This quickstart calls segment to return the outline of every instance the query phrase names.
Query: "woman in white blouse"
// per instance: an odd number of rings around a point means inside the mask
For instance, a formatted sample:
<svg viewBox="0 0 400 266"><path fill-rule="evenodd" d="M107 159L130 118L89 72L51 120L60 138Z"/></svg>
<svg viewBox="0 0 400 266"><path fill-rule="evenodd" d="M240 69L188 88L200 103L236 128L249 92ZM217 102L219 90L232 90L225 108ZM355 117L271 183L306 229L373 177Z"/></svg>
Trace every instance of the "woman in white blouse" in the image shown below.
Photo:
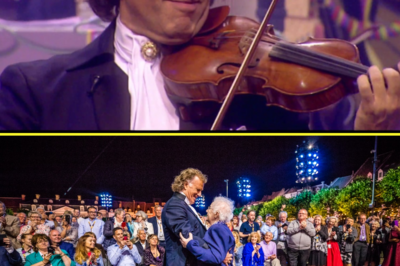
<svg viewBox="0 0 400 266"><path fill-rule="evenodd" d="M137 233L139 229L143 229L146 233L147 236L154 234L154 229L152 224L146 221L148 217L146 213L142 211L138 211L136 214L136 220L134 223L134 229L133 238L135 238L137 237Z"/></svg>

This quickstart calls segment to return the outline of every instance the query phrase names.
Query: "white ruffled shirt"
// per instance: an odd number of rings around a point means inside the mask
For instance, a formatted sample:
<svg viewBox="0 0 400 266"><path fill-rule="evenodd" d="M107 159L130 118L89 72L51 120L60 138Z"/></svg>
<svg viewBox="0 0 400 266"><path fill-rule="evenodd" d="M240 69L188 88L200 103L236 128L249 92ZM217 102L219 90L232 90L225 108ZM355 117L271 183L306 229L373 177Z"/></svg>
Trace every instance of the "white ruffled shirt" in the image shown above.
<svg viewBox="0 0 400 266"><path fill-rule="evenodd" d="M128 84L131 101L130 129L135 130L179 130L179 117L176 112L176 109L168 97L164 88L164 83L160 67L162 56L161 54L151 62L145 61L141 54L141 47L148 42L148 38L134 33L124 25L119 16L117 19L114 43L115 51L115 62L128 76Z"/></svg>

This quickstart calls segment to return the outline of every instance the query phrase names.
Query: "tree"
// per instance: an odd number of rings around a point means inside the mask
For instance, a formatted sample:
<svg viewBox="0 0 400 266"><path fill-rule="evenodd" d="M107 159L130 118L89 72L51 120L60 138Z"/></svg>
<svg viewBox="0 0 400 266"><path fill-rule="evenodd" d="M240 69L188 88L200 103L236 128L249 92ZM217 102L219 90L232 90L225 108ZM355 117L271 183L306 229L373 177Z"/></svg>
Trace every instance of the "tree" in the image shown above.
<svg viewBox="0 0 400 266"><path fill-rule="evenodd" d="M361 212L367 213L369 209L369 204L371 200L372 194L372 183L370 179L362 177L358 177L349 185L341 190L338 194L336 198L335 203L338 207L338 212L343 214L349 217L355 217Z"/></svg>
<svg viewBox="0 0 400 266"><path fill-rule="evenodd" d="M305 190L295 197L290 199L288 208L287 213L288 211L288 217L291 216L297 217L297 214L300 209L305 209L308 211L310 208L310 204L314 196L314 195L310 190Z"/></svg>
<svg viewBox="0 0 400 266"><path fill-rule="evenodd" d="M270 214L276 217L278 217L280 211L283 204L287 205L289 202L289 200L283 196L278 196L280 197L277 197L271 201L260 204L261 206L258 214L264 217L268 214Z"/></svg>
<svg viewBox="0 0 400 266"><path fill-rule="evenodd" d="M339 193L339 189L335 188L325 188L327 189L322 189L317 193L314 196L310 204L310 216L315 216L313 215L319 214L325 217L326 216L328 215L327 210L328 206L331 210L338 210L338 207L335 201Z"/></svg>
<svg viewBox="0 0 400 266"><path fill-rule="evenodd" d="M380 195L385 205L389 206L393 208L398 208L400 203L400 167L396 169L390 169L385 176L382 181L381 181L376 185L379 189L380 193Z"/></svg>

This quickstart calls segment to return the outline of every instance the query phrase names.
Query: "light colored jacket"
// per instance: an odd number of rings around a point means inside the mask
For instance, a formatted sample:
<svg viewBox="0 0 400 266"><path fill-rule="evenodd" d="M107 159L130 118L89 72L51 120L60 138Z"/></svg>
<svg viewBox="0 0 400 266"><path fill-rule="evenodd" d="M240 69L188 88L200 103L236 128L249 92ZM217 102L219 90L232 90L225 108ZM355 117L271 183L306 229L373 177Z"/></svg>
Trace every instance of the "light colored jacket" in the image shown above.
<svg viewBox="0 0 400 266"><path fill-rule="evenodd" d="M11 241L14 248L17 249L21 247L20 243L16 240L20 232L20 223L18 217L17 217L10 215L6 215L5 218L6 222L6 226L4 228L1 224L0 227L0 234L6 234L7 236Z"/></svg>
<svg viewBox="0 0 400 266"><path fill-rule="evenodd" d="M311 249L311 238L316 235L315 229L312 223L307 220L306 221L307 223L306 228L302 229L300 227L300 222L297 220L295 220L291 222L290 223L287 230L287 243L289 248L297 250L304 250Z"/></svg>

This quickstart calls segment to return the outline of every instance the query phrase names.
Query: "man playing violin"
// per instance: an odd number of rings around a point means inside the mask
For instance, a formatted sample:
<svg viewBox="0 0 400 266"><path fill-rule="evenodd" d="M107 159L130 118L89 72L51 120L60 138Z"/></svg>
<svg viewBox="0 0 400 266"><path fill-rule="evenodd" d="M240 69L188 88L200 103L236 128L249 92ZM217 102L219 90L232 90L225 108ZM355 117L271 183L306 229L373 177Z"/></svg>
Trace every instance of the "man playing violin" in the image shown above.
<svg viewBox="0 0 400 266"><path fill-rule="evenodd" d="M205 23L209 14L210 0L89 0L93 11L104 20L112 21L108 28L95 40L85 48L68 55L59 55L47 60L16 64L8 67L0 77L0 129L5 130L171 130L209 130L212 121L187 122L182 119L182 114L167 95L164 86L160 66L162 55L170 52L170 47L187 43L199 32ZM400 74L394 70L389 69L382 71L373 66L369 71L371 84L366 76L361 76L358 80L361 99L357 113L351 119L351 129L362 130L400 130ZM224 129L236 128L245 125L251 129L271 130L269 119L271 107L257 107L252 103L245 105L234 102L227 115ZM310 129L328 129L335 128L312 126L319 124L318 120L325 119L322 110L310 120ZM278 118L279 124L292 126L292 130L304 129L293 120L286 123ZM327 113L335 112L338 107L329 107ZM256 121L246 125L246 121L249 117Z"/></svg>

